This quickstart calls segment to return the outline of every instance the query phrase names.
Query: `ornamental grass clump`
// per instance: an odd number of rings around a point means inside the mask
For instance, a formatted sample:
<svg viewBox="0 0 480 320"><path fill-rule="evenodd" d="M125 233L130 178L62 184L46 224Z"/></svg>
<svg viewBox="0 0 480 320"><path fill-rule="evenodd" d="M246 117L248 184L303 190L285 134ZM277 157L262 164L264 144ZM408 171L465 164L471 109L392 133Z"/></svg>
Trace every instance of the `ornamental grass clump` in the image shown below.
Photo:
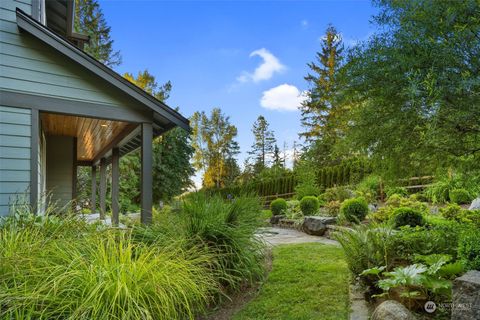
<svg viewBox="0 0 480 320"><path fill-rule="evenodd" d="M454 189L449 191L449 197L451 202L457 204L469 204L472 199L471 195L470 194L467 190L463 189Z"/></svg>
<svg viewBox="0 0 480 320"><path fill-rule="evenodd" d="M209 197L201 193L197 193L186 199L179 219L186 238L196 246L205 246L214 257L216 262L214 271L225 291L238 290L242 284L254 282L264 274L264 243L254 234L262 222L258 215L262 208L257 198L242 196L238 197L233 201L225 201L219 196L213 196Z"/></svg>
<svg viewBox="0 0 480 320"><path fill-rule="evenodd" d="M96 226L92 226L73 218L63 218L64 220L39 224L7 221L0 228L0 318L67 319L193 319L210 301L218 286L214 275L211 271L214 260L211 254L200 248L186 250L174 241L164 246L149 246L132 241L129 231L96 230ZM75 231L67 226L77 224L81 228Z"/></svg>

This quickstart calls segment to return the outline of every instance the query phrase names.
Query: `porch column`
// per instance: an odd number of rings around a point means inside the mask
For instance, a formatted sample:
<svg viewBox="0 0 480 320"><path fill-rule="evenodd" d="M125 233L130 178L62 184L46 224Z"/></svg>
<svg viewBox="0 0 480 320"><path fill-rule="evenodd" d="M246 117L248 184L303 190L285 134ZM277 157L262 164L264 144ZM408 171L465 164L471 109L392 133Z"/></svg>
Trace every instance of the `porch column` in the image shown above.
<svg viewBox="0 0 480 320"><path fill-rule="evenodd" d="M96 196L97 190L96 175L97 167L94 165L92 165L91 170L91 212L94 213L96 212Z"/></svg>
<svg viewBox="0 0 480 320"><path fill-rule="evenodd" d="M39 146L40 142L39 138L40 130L40 123L39 110L32 108L31 111L31 128L30 163L30 184L29 188L30 194L30 206L33 214L38 214L38 208L39 198L38 200L39 188L38 170L39 164Z"/></svg>
<svg viewBox="0 0 480 320"><path fill-rule="evenodd" d="M152 149L153 131L151 123L142 123L141 128L142 143L141 146L141 221L143 224L147 224L151 223L152 217L152 189L153 185L152 172L152 164L153 160L152 153Z"/></svg>
<svg viewBox="0 0 480 320"><path fill-rule="evenodd" d="M106 203L106 160L105 158L101 158L100 163L100 195L99 193L100 199L100 219L105 219Z"/></svg>
<svg viewBox="0 0 480 320"><path fill-rule="evenodd" d="M112 225L118 226L119 222L119 148L113 148L112 151L112 191L111 189L112 195Z"/></svg>

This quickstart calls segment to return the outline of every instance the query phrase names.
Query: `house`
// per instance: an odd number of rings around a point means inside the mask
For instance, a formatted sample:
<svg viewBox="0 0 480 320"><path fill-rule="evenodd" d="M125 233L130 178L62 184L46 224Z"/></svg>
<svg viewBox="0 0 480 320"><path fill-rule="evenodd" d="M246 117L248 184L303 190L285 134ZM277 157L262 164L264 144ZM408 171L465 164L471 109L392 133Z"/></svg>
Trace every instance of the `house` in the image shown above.
<svg viewBox="0 0 480 320"><path fill-rule="evenodd" d="M146 224L151 220L152 204L152 139L177 126L189 130L189 121L174 110L131 83L81 50L89 38L74 32L74 2L65 0L0 0L0 215L8 215L15 201L26 201L35 213L42 214L45 206L44 195L49 193L54 201L64 204L76 198L77 167L90 166L92 175L92 211L105 215L107 177L106 166L111 165L112 222L118 223L119 205L119 158L132 151L141 148L141 221ZM97 187L97 174L100 182Z"/></svg>

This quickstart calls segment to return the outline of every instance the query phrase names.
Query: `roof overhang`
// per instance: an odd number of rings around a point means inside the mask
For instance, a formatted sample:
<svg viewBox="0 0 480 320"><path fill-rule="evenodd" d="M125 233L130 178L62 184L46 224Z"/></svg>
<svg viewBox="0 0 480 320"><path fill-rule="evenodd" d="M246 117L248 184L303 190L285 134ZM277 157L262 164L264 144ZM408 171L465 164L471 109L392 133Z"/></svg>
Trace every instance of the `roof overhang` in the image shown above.
<svg viewBox="0 0 480 320"><path fill-rule="evenodd" d="M179 113L137 86L132 83L117 73L54 32L37 21L21 10L17 8L16 10L17 24L20 29L32 35L38 39L95 74L105 81L123 92L135 100L139 102L139 105L153 111L152 123L163 132L176 126L178 126L190 132L189 120L184 117Z"/></svg>

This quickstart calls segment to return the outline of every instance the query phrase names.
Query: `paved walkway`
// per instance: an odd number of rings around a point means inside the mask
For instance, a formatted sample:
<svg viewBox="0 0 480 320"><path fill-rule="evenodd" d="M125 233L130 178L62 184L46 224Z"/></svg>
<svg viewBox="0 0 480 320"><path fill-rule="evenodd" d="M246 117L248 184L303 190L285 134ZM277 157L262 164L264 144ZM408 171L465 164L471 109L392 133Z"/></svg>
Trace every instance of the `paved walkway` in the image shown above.
<svg viewBox="0 0 480 320"><path fill-rule="evenodd" d="M339 246L337 241L325 238L325 237L314 236L303 233L296 230L283 228L271 227L266 228L262 228L257 232L258 236L265 240L268 244L273 246L283 244L290 244L305 243L314 242Z"/></svg>

